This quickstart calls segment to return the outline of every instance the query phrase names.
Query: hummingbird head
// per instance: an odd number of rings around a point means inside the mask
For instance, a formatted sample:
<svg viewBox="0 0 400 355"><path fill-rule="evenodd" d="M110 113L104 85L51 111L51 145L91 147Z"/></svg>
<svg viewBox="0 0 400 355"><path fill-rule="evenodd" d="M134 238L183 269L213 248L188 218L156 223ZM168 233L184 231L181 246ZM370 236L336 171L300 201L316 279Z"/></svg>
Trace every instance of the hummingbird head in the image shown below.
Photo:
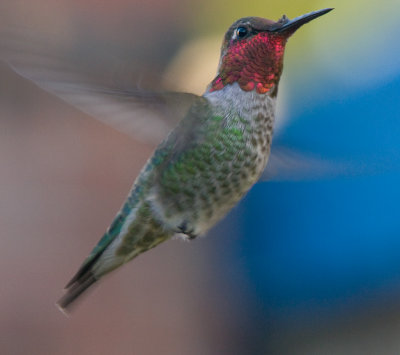
<svg viewBox="0 0 400 355"><path fill-rule="evenodd" d="M227 85L237 82L243 91L251 91L255 89L258 93L262 94L270 92L270 95L276 95L277 87L281 74L283 66L283 56L286 42L291 35L299 28L306 23L332 10L333 9L329 8L310 13L290 20L284 15L276 22L266 19L258 17L248 17L242 18L233 23L226 33L222 44L220 61L216 78L212 81L209 87L210 92L223 89Z"/></svg>

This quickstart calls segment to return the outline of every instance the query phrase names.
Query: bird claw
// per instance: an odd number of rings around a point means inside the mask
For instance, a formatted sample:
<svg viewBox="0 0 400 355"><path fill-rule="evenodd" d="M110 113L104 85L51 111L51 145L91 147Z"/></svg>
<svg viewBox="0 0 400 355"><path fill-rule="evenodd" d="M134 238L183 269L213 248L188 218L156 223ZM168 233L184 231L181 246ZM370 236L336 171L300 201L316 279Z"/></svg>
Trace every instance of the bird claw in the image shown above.
<svg viewBox="0 0 400 355"><path fill-rule="evenodd" d="M185 221L179 226L178 227L179 233L185 234L187 237L188 235L188 239L191 240L195 239L198 236L194 233L194 229L189 227L187 221Z"/></svg>

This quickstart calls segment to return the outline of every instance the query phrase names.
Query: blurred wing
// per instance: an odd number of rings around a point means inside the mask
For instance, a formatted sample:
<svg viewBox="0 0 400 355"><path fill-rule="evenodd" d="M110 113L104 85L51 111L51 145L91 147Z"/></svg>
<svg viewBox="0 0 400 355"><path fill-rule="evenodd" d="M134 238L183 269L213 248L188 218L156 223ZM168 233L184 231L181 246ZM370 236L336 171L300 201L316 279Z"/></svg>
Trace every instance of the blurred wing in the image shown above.
<svg viewBox="0 0 400 355"><path fill-rule="evenodd" d="M327 179L342 176L357 174L355 167L349 163L330 161L311 155L309 155L292 150L286 147L272 144L271 153L267 166L262 175L259 181L288 181L311 180Z"/></svg>
<svg viewBox="0 0 400 355"><path fill-rule="evenodd" d="M81 74L78 69L71 64L70 53L64 50L57 54L49 50L50 46L41 38L34 38L24 30L0 34L0 58L9 64L20 75L30 80L43 89L55 95L84 112L124 133L144 142L159 143L176 124L183 118L188 109L198 96L193 94L172 92L155 92L138 88L119 88L118 85L102 82L99 77L91 78L84 70Z"/></svg>

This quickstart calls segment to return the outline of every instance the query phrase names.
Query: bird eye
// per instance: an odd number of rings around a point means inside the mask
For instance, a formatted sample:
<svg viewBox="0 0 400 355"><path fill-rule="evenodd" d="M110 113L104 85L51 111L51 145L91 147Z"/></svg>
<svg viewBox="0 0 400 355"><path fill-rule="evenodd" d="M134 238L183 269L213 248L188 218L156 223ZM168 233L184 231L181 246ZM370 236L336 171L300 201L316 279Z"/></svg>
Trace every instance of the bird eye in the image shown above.
<svg viewBox="0 0 400 355"><path fill-rule="evenodd" d="M236 30L236 38L243 38L247 35L248 31L247 28L243 27L238 27Z"/></svg>

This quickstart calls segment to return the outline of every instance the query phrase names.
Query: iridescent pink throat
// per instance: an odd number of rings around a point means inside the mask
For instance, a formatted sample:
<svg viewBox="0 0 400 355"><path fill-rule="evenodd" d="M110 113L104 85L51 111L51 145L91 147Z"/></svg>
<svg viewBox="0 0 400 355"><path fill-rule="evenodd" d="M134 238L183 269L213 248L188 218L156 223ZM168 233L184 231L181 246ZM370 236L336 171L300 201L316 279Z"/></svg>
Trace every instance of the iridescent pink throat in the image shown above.
<svg viewBox="0 0 400 355"><path fill-rule="evenodd" d="M218 76L211 82L210 92L223 89L227 85L237 82L243 90L248 91L256 90L260 94L269 92L279 81L283 65L283 57L286 40L284 37L263 32L256 35L249 40L245 39L229 45L228 51L224 56L221 63Z"/></svg>

